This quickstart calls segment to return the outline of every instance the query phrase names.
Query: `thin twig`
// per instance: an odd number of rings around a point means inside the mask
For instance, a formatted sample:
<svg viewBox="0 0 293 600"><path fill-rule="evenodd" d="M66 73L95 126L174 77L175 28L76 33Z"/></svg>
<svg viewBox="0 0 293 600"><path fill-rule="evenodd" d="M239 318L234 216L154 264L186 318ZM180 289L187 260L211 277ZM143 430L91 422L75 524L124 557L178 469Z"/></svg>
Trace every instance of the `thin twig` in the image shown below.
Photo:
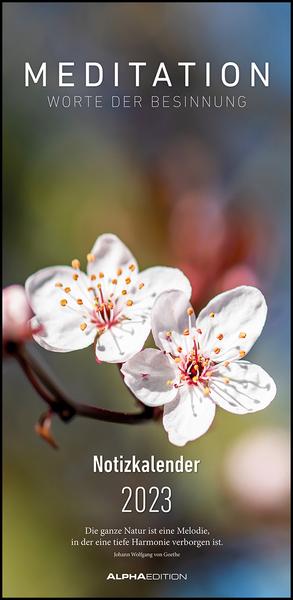
<svg viewBox="0 0 293 600"><path fill-rule="evenodd" d="M154 410L150 407L143 405L142 411L135 413L119 412L75 402L67 396L44 369L32 356L28 354L24 346L14 345L9 348L10 354L16 358L21 367L31 384L44 401L48 404L52 412L56 413L65 422L70 420L75 416L79 416L102 421L124 424L138 424L154 418Z"/></svg>
<svg viewBox="0 0 293 600"><path fill-rule="evenodd" d="M53 380L49 374L31 354L27 350L24 346L17 346L17 354L29 367L37 376L39 380L43 383L45 387L49 389L55 398L61 398L69 404L71 405L72 401L68 398L63 389Z"/></svg>
<svg viewBox="0 0 293 600"><path fill-rule="evenodd" d="M55 402L55 398L46 389L36 378L28 363L20 354L16 353L15 357L22 369L27 378L31 384L37 392L43 399L46 402L53 408Z"/></svg>
<svg viewBox="0 0 293 600"><path fill-rule="evenodd" d="M50 386L48 386L48 377L47 375L44 382L39 373L36 373L34 367L28 357L23 348L18 348L14 353L14 355L31 384L44 401L49 405L51 410L59 416L65 422L70 420L76 413L73 403L67 400L61 392L57 387L54 394L54 382L50 381Z"/></svg>
<svg viewBox="0 0 293 600"><path fill-rule="evenodd" d="M109 422L115 423L130 424L137 424L142 423L153 418L153 409L149 407L145 406L141 412L136 413L118 412L91 406L82 404L75 404L76 415Z"/></svg>

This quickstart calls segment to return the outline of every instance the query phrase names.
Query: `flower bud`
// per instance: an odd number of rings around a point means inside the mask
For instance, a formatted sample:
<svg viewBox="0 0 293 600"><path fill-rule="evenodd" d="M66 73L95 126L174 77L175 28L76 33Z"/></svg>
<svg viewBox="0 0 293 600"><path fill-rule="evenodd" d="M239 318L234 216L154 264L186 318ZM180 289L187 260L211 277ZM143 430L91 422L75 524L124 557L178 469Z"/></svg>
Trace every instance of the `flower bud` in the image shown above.
<svg viewBox="0 0 293 600"><path fill-rule="evenodd" d="M12 285L3 289L2 296L3 339L4 343L11 342L21 342L30 337L32 332L30 324L30 320L33 315L31 308L28 302L24 288L20 285Z"/></svg>

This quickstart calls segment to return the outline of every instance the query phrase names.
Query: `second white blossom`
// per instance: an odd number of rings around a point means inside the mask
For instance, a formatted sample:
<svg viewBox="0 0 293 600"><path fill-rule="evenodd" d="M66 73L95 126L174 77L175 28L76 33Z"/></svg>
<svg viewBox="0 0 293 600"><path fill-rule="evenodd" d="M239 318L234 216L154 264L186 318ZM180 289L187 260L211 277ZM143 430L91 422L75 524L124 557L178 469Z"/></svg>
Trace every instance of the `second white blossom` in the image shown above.
<svg viewBox="0 0 293 600"><path fill-rule="evenodd" d="M163 425L168 433L170 441L176 445L182 446L204 434L209 428L214 418L217 405L230 412L240 414L258 411L266 407L273 399L276 393L276 387L274 381L262 368L243 359L260 335L266 319L267 307L262 293L254 287L242 286L218 295L201 311L197 319L186 295L180 291L170 291L162 294L155 302L152 313L152 333L158 349L145 349L126 362L121 369L126 383L139 400L150 406L164 405Z"/></svg>

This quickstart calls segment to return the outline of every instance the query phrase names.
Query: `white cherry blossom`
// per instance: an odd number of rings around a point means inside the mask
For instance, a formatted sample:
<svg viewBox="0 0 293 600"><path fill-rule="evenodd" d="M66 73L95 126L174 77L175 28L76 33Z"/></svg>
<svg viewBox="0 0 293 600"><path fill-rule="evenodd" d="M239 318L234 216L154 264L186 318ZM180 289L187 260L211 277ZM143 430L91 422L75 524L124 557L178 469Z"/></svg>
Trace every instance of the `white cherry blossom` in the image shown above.
<svg viewBox="0 0 293 600"><path fill-rule="evenodd" d="M184 291L190 298L191 290L189 281L179 269L165 267L153 267L139 273L137 263L130 251L116 235L104 234L98 237L91 251L87 256L87 274L80 271L80 260L74 259L71 267L59 266L42 269L29 277L26 283L26 290L28 298L36 317L34 322L42 326L42 332L33 337L45 349L57 352L67 352L80 349L94 344L97 362L104 361L112 363L123 362L141 350L150 331L150 314L155 299L163 291L174 288Z"/></svg>
<svg viewBox="0 0 293 600"><path fill-rule="evenodd" d="M152 312L152 331L155 342L159 349L146 349L134 356L123 365L121 370L127 385L140 401L149 406L157 406L164 405L163 425L168 434L170 442L178 446L182 446L204 434L210 427L214 418L217 405L231 413L242 414L258 411L268 406L275 396L276 388L274 381L262 368L243 359L256 341L262 330L266 319L267 309L264 297L258 289L248 286L240 286L216 296L200 313L197 319L186 295L181 291L171 291L162 293L155 303Z"/></svg>

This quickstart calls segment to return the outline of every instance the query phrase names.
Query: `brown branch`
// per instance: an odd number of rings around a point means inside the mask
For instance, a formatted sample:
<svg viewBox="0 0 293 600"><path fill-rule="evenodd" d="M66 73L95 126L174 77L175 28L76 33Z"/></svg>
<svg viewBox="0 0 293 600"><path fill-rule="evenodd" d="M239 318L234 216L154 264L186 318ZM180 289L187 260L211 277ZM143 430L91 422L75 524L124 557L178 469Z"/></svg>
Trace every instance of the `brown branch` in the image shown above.
<svg viewBox="0 0 293 600"><path fill-rule="evenodd" d="M48 403L50 407L54 405L55 399L53 395L49 393L45 387L36 379L34 373L25 359L19 353L15 353L15 357L27 378L31 384L44 401Z"/></svg>
<svg viewBox="0 0 293 600"><path fill-rule="evenodd" d="M44 401L49 405L50 409L60 417L65 422L70 420L76 413L73 402L69 401L61 391L55 385L53 381L49 381L49 377L47 374L43 377L44 370L39 367L35 370L35 361L25 352L24 347L17 346L13 354L14 355L31 384Z"/></svg>
<svg viewBox="0 0 293 600"><path fill-rule="evenodd" d="M8 350L10 354L16 358L26 376L34 388L41 397L49 406L51 411L59 416L65 422L70 420L75 416L85 417L97 420L115 423L126 424L138 424L154 418L155 414L153 409L144 405L141 411L136 413L119 412L75 402L66 395L49 375L32 356L28 354L24 346L16 345L10 345Z"/></svg>
<svg viewBox="0 0 293 600"><path fill-rule="evenodd" d="M83 404L75 404L76 411L76 415L90 418L108 422L116 423L129 424L138 424L153 418L153 409L144 405L142 412L133 413L112 411L107 409L104 409Z"/></svg>
<svg viewBox="0 0 293 600"><path fill-rule="evenodd" d="M55 398L56 397L61 398L69 404L73 404L69 397L67 397L64 391L51 377L48 373L32 355L27 352L26 348L22 345L23 346L17 346L16 353L29 367L37 376L39 380L41 380L45 387L49 389Z"/></svg>

